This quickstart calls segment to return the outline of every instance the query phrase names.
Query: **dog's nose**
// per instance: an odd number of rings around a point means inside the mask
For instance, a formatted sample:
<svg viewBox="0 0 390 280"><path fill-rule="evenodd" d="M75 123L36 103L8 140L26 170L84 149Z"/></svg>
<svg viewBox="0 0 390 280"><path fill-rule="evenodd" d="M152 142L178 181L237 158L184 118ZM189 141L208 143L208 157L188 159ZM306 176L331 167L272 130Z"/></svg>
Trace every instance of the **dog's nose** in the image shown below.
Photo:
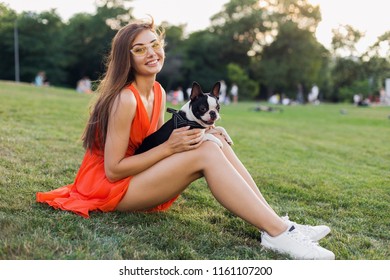
<svg viewBox="0 0 390 280"><path fill-rule="evenodd" d="M215 120L217 117L216 112L214 111L210 111L210 116L212 120Z"/></svg>

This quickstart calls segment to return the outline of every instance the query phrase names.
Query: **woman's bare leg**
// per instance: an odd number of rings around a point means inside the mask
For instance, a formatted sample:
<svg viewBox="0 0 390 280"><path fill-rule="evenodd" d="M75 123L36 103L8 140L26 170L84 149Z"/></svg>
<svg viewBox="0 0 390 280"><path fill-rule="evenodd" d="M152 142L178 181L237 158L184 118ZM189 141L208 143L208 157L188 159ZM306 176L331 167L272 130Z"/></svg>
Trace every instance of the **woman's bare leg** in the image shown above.
<svg viewBox="0 0 390 280"><path fill-rule="evenodd" d="M216 135L221 140L224 145L223 146L223 151L225 155L230 162L234 167L240 174L242 177L252 189L257 196L263 201L263 203L269 207L271 211L274 211L270 205L267 202L261 193L257 186L252 177L235 153L229 144L224 140L222 136Z"/></svg>
<svg viewBox="0 0 390 280"><path fill-rule="evenodd" d="M176 154L161 161L145 171L133 177L127 192L117 208L120 211L134 211L147 209L158 205L168 200L181 193L191 182L204 175L211 191L215 197L223 206L236 215L260 229L264 230L273 236L277 235L286 230L287 226L281 218L262 200L218 146L214 143L207 141L201 145L198 149L186 152Z"/></svg>

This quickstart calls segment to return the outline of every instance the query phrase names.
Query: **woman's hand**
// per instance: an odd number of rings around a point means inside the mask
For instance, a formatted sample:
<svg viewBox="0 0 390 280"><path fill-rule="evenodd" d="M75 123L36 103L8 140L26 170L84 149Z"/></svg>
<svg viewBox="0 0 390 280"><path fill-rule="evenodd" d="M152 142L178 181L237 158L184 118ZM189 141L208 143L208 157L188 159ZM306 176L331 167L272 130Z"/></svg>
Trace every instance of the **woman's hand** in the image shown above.
<svg viewBox="0 0 390 280"><path fill-rule="evenodd" d="M171 154L182 152L198 148L201 145L204 133L204 129L188 129L191 127L187 126L186 127L178 128L173 131L166 143L167 146Z"/></svg>

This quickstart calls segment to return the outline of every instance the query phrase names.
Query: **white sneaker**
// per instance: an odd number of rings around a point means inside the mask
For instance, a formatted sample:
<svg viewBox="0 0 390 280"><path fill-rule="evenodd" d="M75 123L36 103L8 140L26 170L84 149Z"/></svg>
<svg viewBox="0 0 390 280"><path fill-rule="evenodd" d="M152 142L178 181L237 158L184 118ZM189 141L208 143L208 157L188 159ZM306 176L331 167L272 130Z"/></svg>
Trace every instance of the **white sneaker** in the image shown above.
<svg viewBox="0 0 390 280"><path fill-rule="evenodd" d="M311 241L308 237L304 235L292 225L284 232L277 236L273 237L265 232L262 233L261 240L261 245L268 249L276 251L280 253L289 254L293 259L304 260L334 260L335 258L334 253L326 249Z"/></svg>
<svg viewBox="0 0 390 280"><path fill-rule="evenodd" d="M296 223L297 222L290 221L288 215L285 216L281 218L290 225L294 225L296 229L297 229L303 234L310 238L311 241L317 242L328 234L329 234L331 230L328 226L324 225L312 226L308 225L304 225Z"/></svg>

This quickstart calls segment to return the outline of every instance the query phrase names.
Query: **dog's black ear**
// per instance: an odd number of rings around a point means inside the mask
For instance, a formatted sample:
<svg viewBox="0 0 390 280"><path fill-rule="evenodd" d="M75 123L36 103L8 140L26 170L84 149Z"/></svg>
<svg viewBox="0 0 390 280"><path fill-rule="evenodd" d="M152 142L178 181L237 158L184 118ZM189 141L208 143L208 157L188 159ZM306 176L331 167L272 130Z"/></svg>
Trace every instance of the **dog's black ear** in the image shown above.
<svg viewBox="0 0 390 280"><path fill-rule="evenodd" d="M196 82L194 80L192 87L191 95L190 97L191 101L192 101L196 100L199 96L203 94L203 92L200 85Z"/></svg>
<svg viewBox="0 0 390 280"><path fill-rule="evenodd" d="M221 84L220 82L216 82L212 89L211 94L212 95L218 99L219 97L220 90Z"/></svg>

